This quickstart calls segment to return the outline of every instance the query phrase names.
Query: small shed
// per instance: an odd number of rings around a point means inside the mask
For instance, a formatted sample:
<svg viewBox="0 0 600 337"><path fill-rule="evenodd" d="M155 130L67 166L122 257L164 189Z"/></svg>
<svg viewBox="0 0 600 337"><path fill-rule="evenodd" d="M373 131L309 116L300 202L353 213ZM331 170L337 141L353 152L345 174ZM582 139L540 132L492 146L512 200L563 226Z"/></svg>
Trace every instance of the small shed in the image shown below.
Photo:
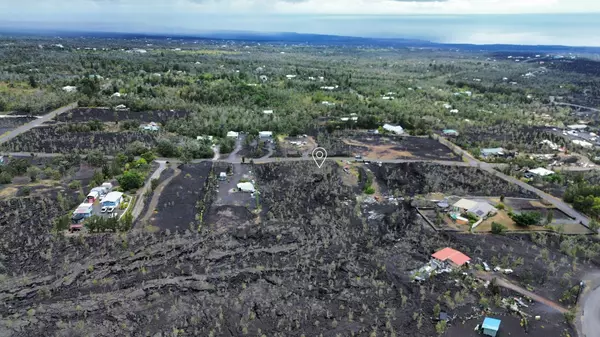
<svg viewBox="0 0 600 337"><path fill-rule="evenodd" d="M481 154L483 157L494 156L500 156L504 155L504 149L502 148L484 148L486 149L481 149Z"/></svg>
<svg viewBox="0 0 600 337"><path fill-rule="evenodd" d="M238 183L237 186L238 190L242 192L248 192L252 193L255 192L255 189L253 184L249 182L244 182L242 183Z"/></svg>
<svg viewBox="0 0 600 337"><path fill-rule="evenodd" d="M501 323L501 320L493 318L485 317L482 326L483 334L488 336L495 337L496 337Z"/></svg>
<svg viewBox="0 0 600 337"><path fill-rule="evenodd" d="M230 131L227 133L227 137L233 138L237 138L239 137L239 133L234 131Z"/></svg>
<svg viewBox="0 0 600 337"><path fill-rule="evenodd" d="M538 168L532 169L527 172L529 172L535 175L542 176L546 176L554 174L556 172L540 167Z"/></svg>
<svg viewBox="0 0 600 337"><path fill-rule="evenodd" d="M271 131L260 131L259 134L259 138L262 139L268 139L272 138L273 134L273 132Z"/></svg>
<svg viewBox="0 0 600 337"><path fill-rule="evenodd" d="M389 124L384 124L383 127L383 129L397 134L403 134L404 132L402 126L400 126Z"/></svg>
<svg viewBox="0 0 600 337"><path fill-rule="evenodd" d="M446 129L442 131L444 136L458 136L459 134L459 132L453 129Z"/></svg>

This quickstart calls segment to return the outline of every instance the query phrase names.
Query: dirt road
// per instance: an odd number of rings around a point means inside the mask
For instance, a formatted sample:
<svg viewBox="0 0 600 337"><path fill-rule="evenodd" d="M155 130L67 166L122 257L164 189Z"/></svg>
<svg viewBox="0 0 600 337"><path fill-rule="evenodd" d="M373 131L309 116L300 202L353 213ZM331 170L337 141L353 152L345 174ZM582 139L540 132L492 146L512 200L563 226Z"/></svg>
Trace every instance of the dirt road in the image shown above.
<svg viewBox="0 0 600 337"><path fill-rule="evenodd" d="M132 212L134 222L139 217L141 213L144 208L144 196L147 191L151 191L151 183L153 179L159 179L161 174L167 167L166 161L156 160L159 166L155 172L151 176L145 184L139 191L137 196L137 200Z"/></svg>
<svg viewBox="0 0 600 337"><path fill-rule="evenodd" d="M153 195L146 213L142 218L140 222L143 223L147 222L152 216L158 204L159 199L165 187L176 177L182 172L179 168L175 168L174 174L168 178L158 185L154 191Z"/></svg>
<svg viewBox="0 0 600 337"><path fill-rule="evenodd" d="M509 289L521 294L537 302L548 306L562 313L569 311L557 303L556 303L523 288L511 282L499 275L492 273L480 271L475 272L475 276L483 280L490 281L496 277L497 285L507 289Z"/></svg>
<svg viewBox="0 0 600 337"><path fill-rule="evenodd" d="M51 120L56 116L77 107L77 103L72 103L68 105L57 109L17 128L0 137L0 144L7 142L12 139L23 133L28 131L35 127L39 126L46 122Z"/></svg>

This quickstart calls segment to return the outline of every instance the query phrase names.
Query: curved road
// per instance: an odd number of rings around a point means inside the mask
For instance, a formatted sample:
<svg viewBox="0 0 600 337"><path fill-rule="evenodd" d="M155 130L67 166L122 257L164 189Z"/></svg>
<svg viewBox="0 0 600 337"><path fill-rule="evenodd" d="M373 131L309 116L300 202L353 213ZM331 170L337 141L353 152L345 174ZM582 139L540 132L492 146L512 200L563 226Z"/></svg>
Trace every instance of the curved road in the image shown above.
<svg viewBox="0 0 600 337"><path fill-rule="evenodd" d="M569 106L578 108L585 109L597 112L600 112L600 110L595 108L588 107L575 104L568 103L554 102L553 101L552 105L556 105Z"/></svg>
<svg viewBox="0 0 600 337"><path fill-rule="evenodd" d="M585 280L586 287L580 297L578 316L576 320L576 325L579 333L579 337L594 337L598 335L598 331L600 331L600 274L596 273L592 275L587 275L588 280Z"/></svg>

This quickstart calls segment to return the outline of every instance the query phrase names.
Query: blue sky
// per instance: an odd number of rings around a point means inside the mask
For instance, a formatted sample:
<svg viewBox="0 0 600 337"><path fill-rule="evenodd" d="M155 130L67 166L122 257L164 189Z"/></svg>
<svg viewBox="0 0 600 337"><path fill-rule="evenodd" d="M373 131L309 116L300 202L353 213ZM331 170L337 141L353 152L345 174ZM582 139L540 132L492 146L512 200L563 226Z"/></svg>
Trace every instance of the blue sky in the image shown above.
<svg viewBox="0 0 600 337"><path fill-rule="evenodd" d="M22 0L16 1L0 0L0 27L35 28L160 33L200 33L210 31L235 30L312 33L361 36L421 38L437 42L462 43L558 44L576 46L600 46L600 0L428 0L193 0Z"/></svg>

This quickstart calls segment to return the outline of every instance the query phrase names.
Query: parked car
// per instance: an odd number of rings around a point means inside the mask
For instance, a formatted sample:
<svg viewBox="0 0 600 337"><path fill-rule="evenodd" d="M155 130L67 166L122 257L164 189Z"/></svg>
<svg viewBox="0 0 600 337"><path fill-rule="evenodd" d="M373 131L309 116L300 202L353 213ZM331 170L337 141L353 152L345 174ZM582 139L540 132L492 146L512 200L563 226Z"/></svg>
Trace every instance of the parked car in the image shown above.
<svg viewBox="0 0 600 337"><path fill-rule="evenodd" d="M105 206L101 208L101 213L105 213L107 211L107 207Z"/></svg>
<svg viewBox="0 0 600 337"><path fill-rule="evenodd" d="M108 208L107 206L107 211L108 213L112 213L114 211L115 207L109 206Z"/></svg>

